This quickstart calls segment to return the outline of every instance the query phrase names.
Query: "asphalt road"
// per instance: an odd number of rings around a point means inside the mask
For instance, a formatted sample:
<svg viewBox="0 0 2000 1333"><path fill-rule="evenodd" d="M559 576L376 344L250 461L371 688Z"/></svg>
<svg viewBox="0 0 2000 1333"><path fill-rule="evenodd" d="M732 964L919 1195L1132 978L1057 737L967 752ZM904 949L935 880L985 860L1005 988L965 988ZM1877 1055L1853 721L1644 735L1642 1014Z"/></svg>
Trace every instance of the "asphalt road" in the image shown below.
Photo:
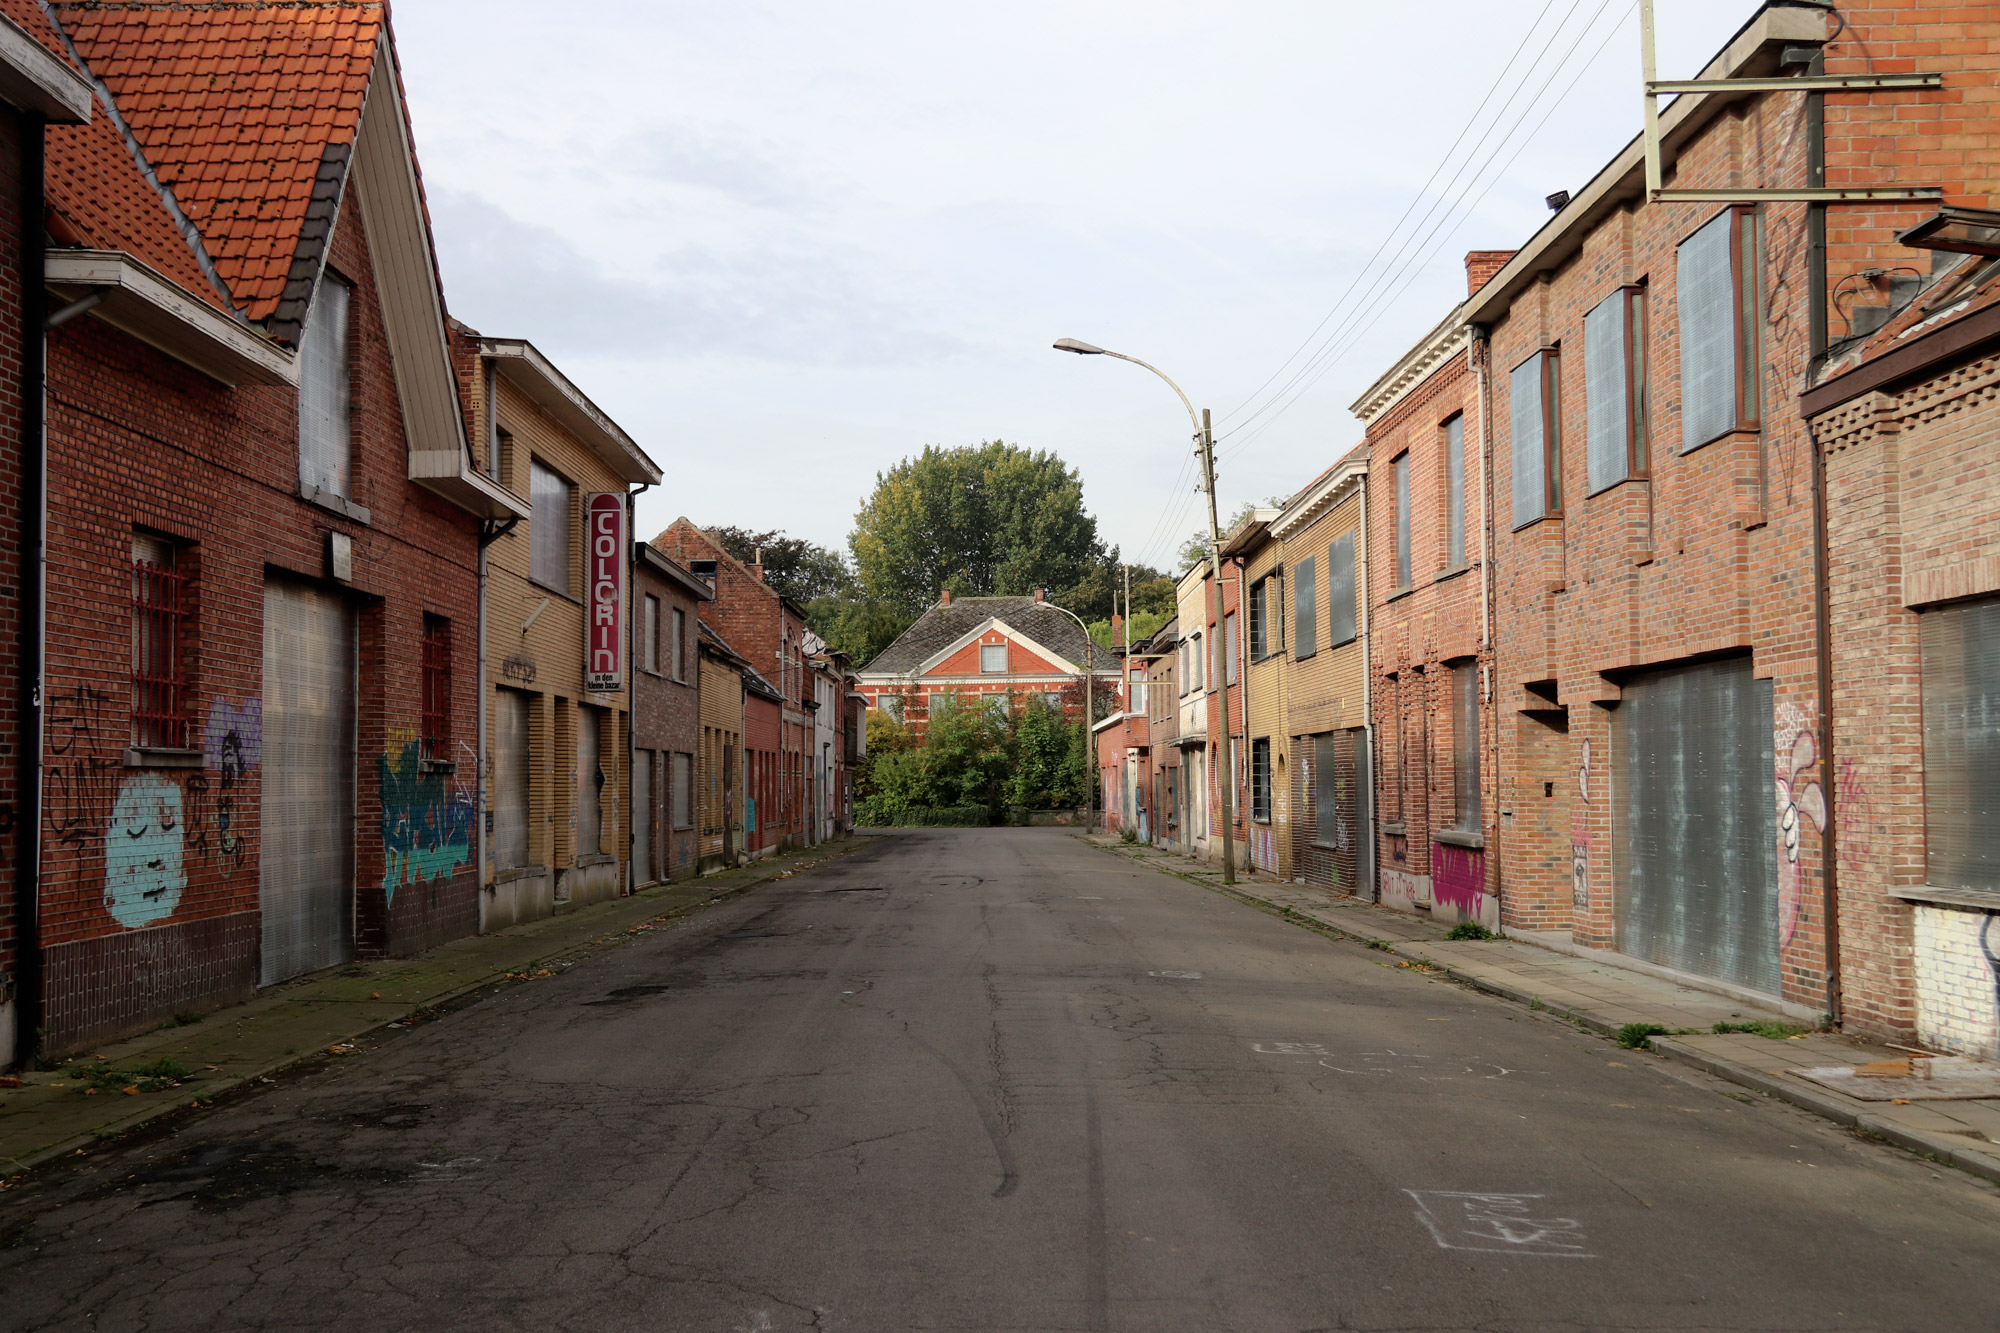
<svg viewBox="0 0 2000 1333"><path fill-rule="evenodd" d="M1084 846L1058 829L906 832L544 980L514 987L347 1060L5 1196L0 1211L0 1327L83 1330L905 1330L1991 1330L2000 1327L2000 1191L1720 1084Z"/></svg>

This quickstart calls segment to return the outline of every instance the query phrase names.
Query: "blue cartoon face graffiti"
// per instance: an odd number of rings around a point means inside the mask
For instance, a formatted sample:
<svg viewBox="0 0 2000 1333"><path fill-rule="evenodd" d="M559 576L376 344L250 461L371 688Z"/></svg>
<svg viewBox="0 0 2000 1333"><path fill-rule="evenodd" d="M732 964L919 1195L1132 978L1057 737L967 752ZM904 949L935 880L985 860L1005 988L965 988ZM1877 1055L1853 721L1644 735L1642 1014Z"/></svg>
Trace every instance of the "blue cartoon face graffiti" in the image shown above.
<svg viewBox="0 0 2000 1333"><path fill-rule="evenodd" d="M119 925L134 929L168 916L175 910L185 885L183 865L184 828L181 787L158 773L142 773L125 782L114 805L106 836L106 907Z"/></svg>

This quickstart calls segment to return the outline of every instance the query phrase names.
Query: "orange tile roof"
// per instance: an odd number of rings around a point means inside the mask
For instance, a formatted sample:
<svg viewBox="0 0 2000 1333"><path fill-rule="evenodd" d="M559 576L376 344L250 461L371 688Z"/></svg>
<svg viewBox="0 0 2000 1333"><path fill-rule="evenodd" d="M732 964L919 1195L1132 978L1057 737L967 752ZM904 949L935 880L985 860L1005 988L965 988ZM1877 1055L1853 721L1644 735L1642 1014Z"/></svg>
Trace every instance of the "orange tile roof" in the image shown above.
<svg viewBox="0 0 2000 1333"><path fill-rule="evenodd" d="M351 150L385 13L382 3L312 2L177 6L97 0L85 3L57 1L50 6L92 74L105 83L156 175L200 231L205 247L238 306L253 320L264 321L278 310L327 149Z"/></svg>
<svg viewBox="0 0 2000 1333"><path fill-rule="evenodd" d="M50 228L58 244L128 252L199 299L223 309L229 308L196 262L195 256L153 186L144 179L123 140L99 106L87 125L50 125L46 132L45 188ZM49 50L67 63L69 58L51 24L35 0L0 0L0 10Z"/></svg>

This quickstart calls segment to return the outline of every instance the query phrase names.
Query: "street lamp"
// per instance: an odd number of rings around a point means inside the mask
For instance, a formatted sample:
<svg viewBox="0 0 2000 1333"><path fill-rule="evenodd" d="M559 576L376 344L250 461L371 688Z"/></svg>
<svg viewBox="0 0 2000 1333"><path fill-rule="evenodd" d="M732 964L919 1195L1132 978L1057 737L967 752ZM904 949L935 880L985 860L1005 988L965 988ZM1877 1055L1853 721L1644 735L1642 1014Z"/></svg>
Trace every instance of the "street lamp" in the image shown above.
<svg viewBox="0 0 2000 1333"><path fill-rule="evenodd" d="M1222 854L1224 884L1233 884L1233 789L1234 771L1229 712L1229 689L1226 671L1227 653L1223 638L1227 631L1221 603L1220 535L1214 484L1214 449L1208 409L1203 409L1198 418L1185 393L1164 372L1142 360L1074 339L1061 338L1052 345L1057 350L1082 355L1103 355L1130 362L1154 373L1172 388L1187 410L1194 428L1208 502L1211 574L1211 605L1216 631L1212 636L1214 657L1211 679L1220 682L1222 722L1222 773L1218 784L1222 805Z"/></svg>
<svg viewBox="0 0 2000 1333"><path fill-rule="evenodd" d="M1083 753L1089 811L1090 827L1095 827L1096 811L1094 719L1094 642L1085 623L1073 611L1044 600L1043 605L1067 615L1078 624L1084 635L1083 721L1081 746Z"/></svg>

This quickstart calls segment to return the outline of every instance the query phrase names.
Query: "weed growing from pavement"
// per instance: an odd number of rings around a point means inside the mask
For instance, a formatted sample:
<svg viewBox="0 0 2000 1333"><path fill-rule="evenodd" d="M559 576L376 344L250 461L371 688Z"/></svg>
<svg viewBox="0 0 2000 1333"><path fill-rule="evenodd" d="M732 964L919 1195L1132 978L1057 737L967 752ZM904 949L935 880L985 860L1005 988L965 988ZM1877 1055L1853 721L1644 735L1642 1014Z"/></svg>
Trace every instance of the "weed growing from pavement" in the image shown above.
<svg viewBox="0 0 2000 1333"><path fill-rule="evenodd" d="M1621 1048L1632 1049L1640 1049L1646 1047L1650 1037L1669 1034L1669 1030L1662 1025L1653 1023L1629 1023L1620 1027L1616 1034L1616 1041Z"/></svg>
<svg viewBox="0 0 2000 1333"><path fill-rule="evenodd" d="M1806 1035L1808 1030L1801 1026L1780 1022L1759 1021L1755 1022L1716 1022L1711 1030L1716 1034L1751 1034L1773 1040L1786 1040Z"/></svg>
<svg viewBox="0 0 2000 1333"><path fill-rule="evenodd" d="M171 1018L162 1024L162 1030L194 1025L203 1021L207 1015L199 1012L186 1010L174 1013Z"/></svg>
<svg viewBox="0 0 2000 1333"><path fill-rule="evenodd" d="M1534 1011L1545 1011L1547 1007L1544 1001L1537 995L1530 997L1529 1008Z"/></svg>
<svg viewBox="0 0 2000 1333"><path fill-rule="evenodd" d="M1445 941L1485 941L1497 938L1496 933L1475 922L1467 921L1459 923L1444 935Z"/></svg>
<svg viewBox="0 0 2000 1333"><path fill-rule="evenodd" d="M82 1089L86 1094L110 1090L132 1093L149 1092L172 1086L193 1075L188 1067L172 1057L163 1057L148 1064L126 1069L108 1065L87 1066L77 1072Z"/></svg>

